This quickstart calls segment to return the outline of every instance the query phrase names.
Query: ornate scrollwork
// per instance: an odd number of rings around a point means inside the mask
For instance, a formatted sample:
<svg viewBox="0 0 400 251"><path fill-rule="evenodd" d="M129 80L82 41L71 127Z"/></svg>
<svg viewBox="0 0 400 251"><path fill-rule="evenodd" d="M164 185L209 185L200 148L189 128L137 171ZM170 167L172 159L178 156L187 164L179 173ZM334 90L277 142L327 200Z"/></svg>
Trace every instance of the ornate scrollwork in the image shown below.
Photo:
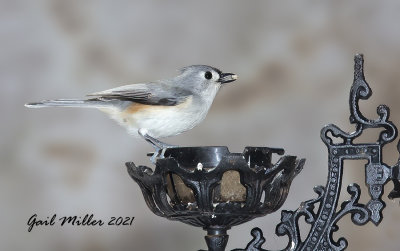
<svg viewBox="0 0 400 251"><path fill-rule="evenodd" d="M392 180L394 184L394 189L389 195L390 199L400 197L400 156L397 164L391 167L382 162L382 146L395 140L397 136L397 129L389 119L390 111L388 107L384 105L377 106L378 119L368 119L360 112L358 103L360 99L367 99L372 95L372 91L365 80L363 68L363 55L355 55L354 80L351 88L349 101L350 109L350 123L355 124L355 131L350 133L345 132L335 125L331 124L321 129L321 138L328 148L328 179L325 187L318 186L313 189L318 194L317 198L302 203L296 211L290 211L282 210L281 215L281 223L277 224L276 232L278 236L288 235L290 241L284 250L344 250L348 244L346 239L342 237L335 241L332 237L333 232L338 230L337 222L345 215L351 214L351 220L358 225L364 225L370 221L377 225L382 221L382 211L386 204L382 201L383 187L388 181ZM368 187L371 199L366 205L358 203L361 192L359 185L353 183L347 187L347 191L351 195L350 199L342 203L340 210L336 210L342 184L343 164L344 159L367 159L368 163L365 166L366 183ZM354 144L353 140L360 136L364 130L370 128L383 128L376 143ZM260 229L256 228L252 230L253 239L243 251L267 251L260 247L265 240ZM301 216L305 216L306 223L311 224L311 229L306 239L301 242L298 221ZM342 142L334 143L329 133L334 137L342 139ZM316 214L314 211L315 203L320 203ZM397 147L400 153L400 141Z"/></svg>
<svg viewBox="0 0 400 251"><path fill-rule="evenodd" d="M390 113L390 109L385 105L379 105L377 108L378 119L372 120L368 119L360 112L358 103L360 99L367 99L372 95L372 91L368 84L365 80L363 67L364 61L362 55L355 55L354 80L350 92L350 97L349 102L351 115L349 119L351 124L356 124L356 130L350 134L343 131L335 125L331 124L324 127L321 131L321 139L328 147L331 145L351 145L354 139L360 136L363 130L369 128L377 128L381 127L385 129L379 135L378 143L382 146L394 140L397 136L397 130L393 123L388 120ZM343 139L343 143L334 144L331 139L327 134L329 131L335 137L339 137Z"/></svg>
<svg viewBox="0 0 400 251"><path fill-rule="evenodd" d="M262 230L260 228L256 227L251 230L251 234L253 237L252 241L247 245L245 249L235 249L231 251L267 251L261 247L265 241L265 239L263 236Z"/></svg>

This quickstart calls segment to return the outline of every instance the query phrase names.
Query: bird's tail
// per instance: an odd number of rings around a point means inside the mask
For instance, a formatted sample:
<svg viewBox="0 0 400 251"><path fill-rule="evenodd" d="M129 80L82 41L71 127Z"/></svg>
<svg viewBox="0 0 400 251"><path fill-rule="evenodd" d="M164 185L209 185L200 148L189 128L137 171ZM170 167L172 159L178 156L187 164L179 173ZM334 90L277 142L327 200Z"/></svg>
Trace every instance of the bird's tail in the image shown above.
<svg viewBox="0 0 400 251"><path fill-rule="evenodd" d="M25 104L26 107L31 108L53 107L77 107L96 108L103 108L108 106L110 105L106 102L96 99L88 99L84 100L78 99L58 99L54 100L44 100L40 102L29 103Z"/></svg>

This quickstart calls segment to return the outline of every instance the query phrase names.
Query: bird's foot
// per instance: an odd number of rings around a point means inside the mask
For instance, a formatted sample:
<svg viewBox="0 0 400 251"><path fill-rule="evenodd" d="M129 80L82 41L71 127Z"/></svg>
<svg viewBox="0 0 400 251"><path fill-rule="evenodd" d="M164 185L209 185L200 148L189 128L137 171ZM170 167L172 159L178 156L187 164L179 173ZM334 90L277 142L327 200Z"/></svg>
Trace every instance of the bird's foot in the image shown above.
<svg viewBox="0 0 400 251"><path fill-rule="evenodd" d="M142 137L154 147L155 151L150 155L148 156L151 156L150 161L154 164L155 164L158 158L164 158L165 151L170 148L174 148L178 147L178 146L165 143L149 135L146 129L139 129L138 132L138 134Z"/></svg>

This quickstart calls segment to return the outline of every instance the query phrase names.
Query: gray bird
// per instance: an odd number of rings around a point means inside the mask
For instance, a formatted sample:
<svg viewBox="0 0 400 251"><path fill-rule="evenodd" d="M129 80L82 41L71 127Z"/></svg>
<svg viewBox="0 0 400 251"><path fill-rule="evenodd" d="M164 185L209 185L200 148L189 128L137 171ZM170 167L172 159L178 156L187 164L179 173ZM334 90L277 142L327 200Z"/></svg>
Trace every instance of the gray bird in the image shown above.
<svg viewBox="0 0 400 251"><path fill-rule="evenodd" d="M66 99L46 100L39 102L26 104L25 106L30 108L53 107L77 107L96 108L106 113L113 119L126 128L131 135L139 135L154 146L156 150L151 160L155 162L156 157L162 155L166 149L174 146L159 141L158 138L173 136L191 129L200 123L205 117L217 93L222 85L237 79L237 75L230 73L223 73L216 68L205 65L192 65L181 69L179 75L171 79L145 83L127 85L87 95L87 99Z"/></svg>

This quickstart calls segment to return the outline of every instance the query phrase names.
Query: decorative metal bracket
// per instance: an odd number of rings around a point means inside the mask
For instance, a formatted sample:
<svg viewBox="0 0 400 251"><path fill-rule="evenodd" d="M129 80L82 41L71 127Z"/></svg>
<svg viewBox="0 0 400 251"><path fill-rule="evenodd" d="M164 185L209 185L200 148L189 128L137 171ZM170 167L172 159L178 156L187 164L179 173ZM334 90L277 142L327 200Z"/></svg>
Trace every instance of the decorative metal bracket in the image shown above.
<svg viewBox="0 0 400 251"><path fill-rule="evenodd" d="M373 120L368 119L361 114L358 103L360 99L367 99L371 96L372 92L364 77L363 66L364 61L362 55L355 55L354 78L350 93L350 123L357 125L353 133L346 133L335 125L331 124L324 127L321 131L321 138L328 148L328 177L326 186L315 186L314 191L318 194L317 198L302 202L299 208L295 211L282 210L281 215L281 221L276 228L276 235L281 236L287 235L290 241L284 250L344 250L348 244L346 239L342 237L335 241L332 236L334 232L338 230L337 222L344 216L350 213L354 224L363 225L370 221L376 225L380 223L383 217L382 212L386 205L382 199L385 184L392 180L394 184L394 188L388 196L391 199L400 197L400 190L399 173L400 159L393 167L382 162L382 150L383 146L395 140L397 136L397 129L389 119L389 108L383 104L377 107L378 118ZM341 204L340 210L336 210L342 184L343 164L344 159L367 159L369 163L365 164L365 176L371 199L366 205L358 203L361 192L359 185L354 183L348 186L347 190L351 198ZM245 249L236 249L233 251L267 251L261 247L265 241L262 231L258 228L254 228L251 232L253 239ZM353 142L367 128L383 128L376 143L357 144ZM306 223L311 224L311 229L307 237L303 242L300 238L300 232L298 221L301 216L305 216ZM317 213L313 213L316 202L320 204ZM341 143L334 143L332 137L342 139ZM397 148L400 153L400 141Z"/></svg>

